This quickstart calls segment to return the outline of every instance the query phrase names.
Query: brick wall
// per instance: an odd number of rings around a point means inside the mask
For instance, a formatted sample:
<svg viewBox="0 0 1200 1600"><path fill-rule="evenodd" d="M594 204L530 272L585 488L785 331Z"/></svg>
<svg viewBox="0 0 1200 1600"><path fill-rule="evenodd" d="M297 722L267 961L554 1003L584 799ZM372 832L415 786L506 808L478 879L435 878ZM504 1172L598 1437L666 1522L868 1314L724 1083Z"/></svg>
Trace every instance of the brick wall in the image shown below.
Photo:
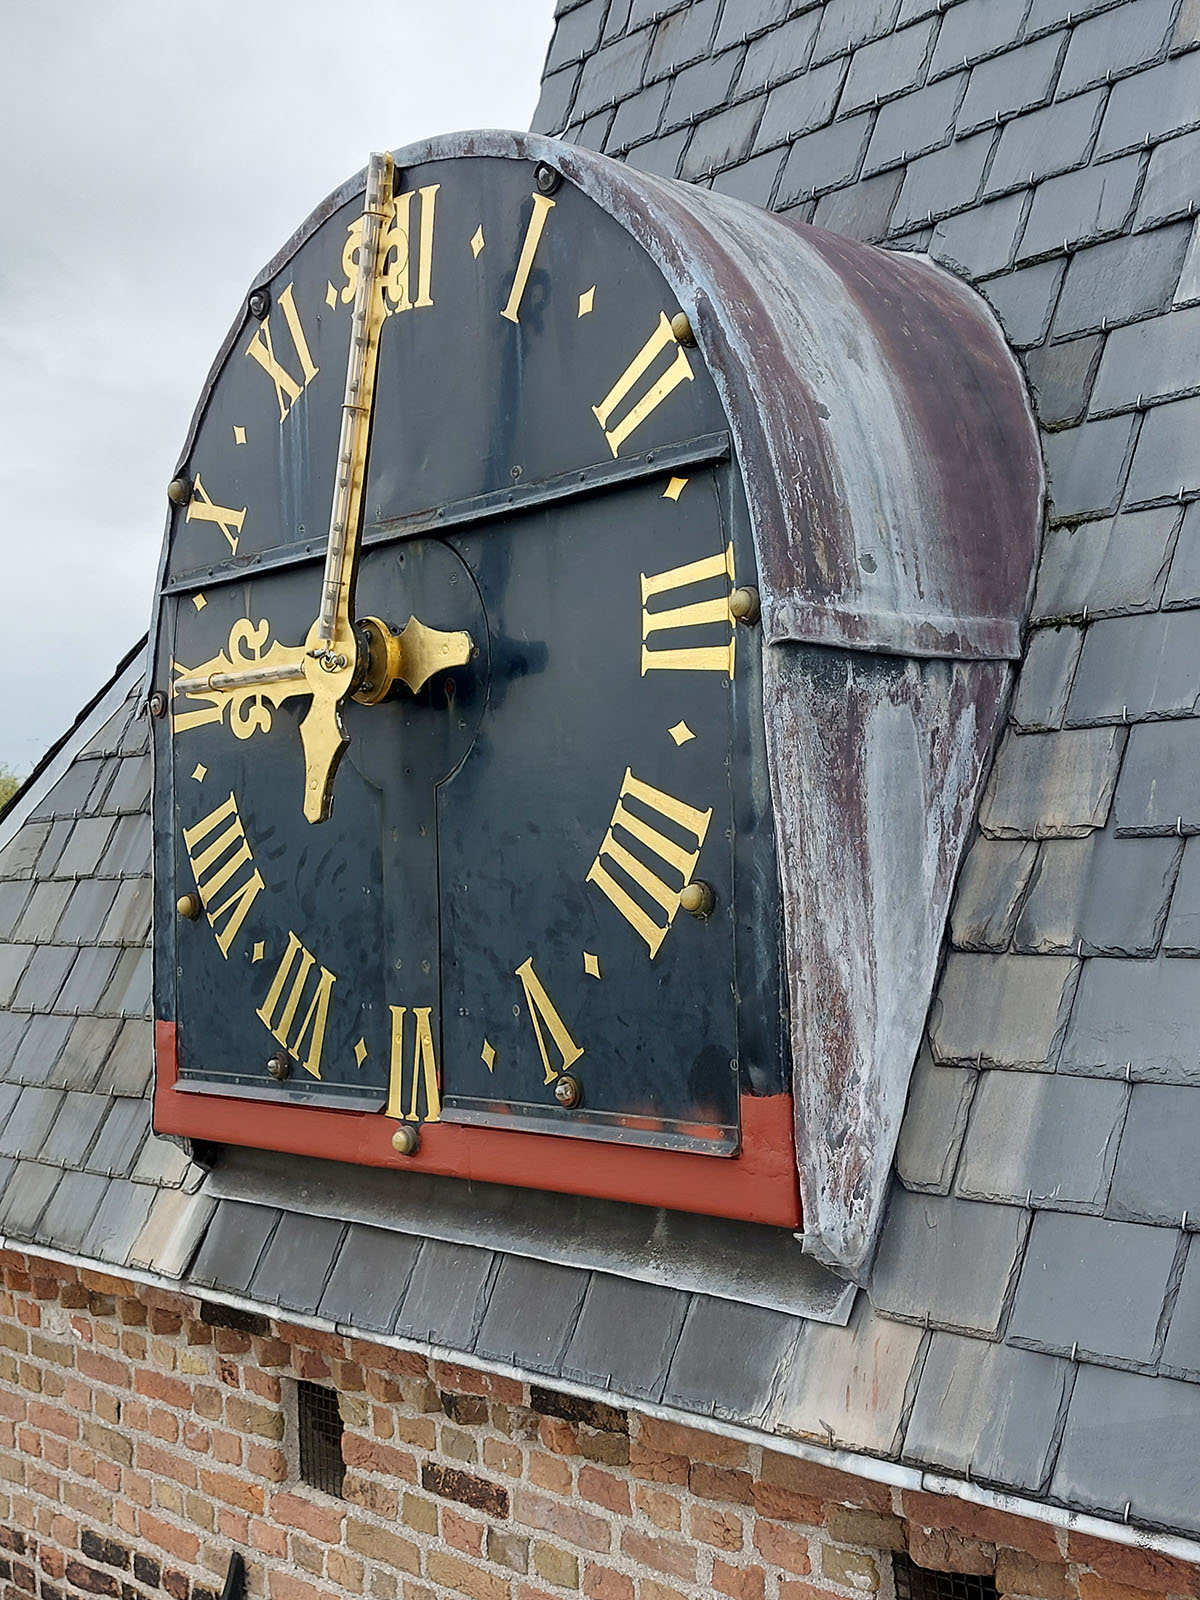
<svg viewBox="0 0 1200 1600"><path fill-rule="evenodd" d="M234 1549L246 1558L248 1596L282 1600L319 1600L346 1592L393 1600L460 1594L476 1600L539 1600L583 1594L594 1600L688 1600L716 1593L737 1600L843 1600L890 1589L890 1551L906 1548L923 1566L995 1574L1002 1593L1058 1600L1146 1600L1146 1592L1196 1595L1200 1573L1182 1563L940 1497L895 1490L755 1446L384 1347L280 1322L257 1334L202 1319L200 1301L99 1274L3 1252L0 1300L0 1600L66 1600L93 1594L117 1600L214 1600ZM344 1425L345 1499L325 1495L296 1480L292 1406L298 1377L337 1388Z"/></svg>

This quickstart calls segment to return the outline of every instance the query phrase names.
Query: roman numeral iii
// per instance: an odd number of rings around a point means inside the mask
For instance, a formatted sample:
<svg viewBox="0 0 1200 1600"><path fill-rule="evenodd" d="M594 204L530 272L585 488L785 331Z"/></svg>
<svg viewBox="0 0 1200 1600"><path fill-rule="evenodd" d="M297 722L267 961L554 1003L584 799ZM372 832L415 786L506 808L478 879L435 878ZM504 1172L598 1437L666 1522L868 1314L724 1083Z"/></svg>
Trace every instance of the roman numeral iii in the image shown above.
<svg viewBox="0 0 1200 1600"><path fill-rule="evenodd" d="M285 420L292 406L319 371L312 358L304 331L293 299L293 285L289 284L278 296L277 303L292 343L294 355L300 366L299 379L276 357L271 326L274 316L274 310L263 320L244 352L259 364L271 379L278 404L281 423Z"/></svg>
<svg viewBox="0 0 1200 1600"><path fill-rule="evenodd" d="M599 405L591 408L615 457L625 441L681 382L693 380L694 376L685 350L678 344L666 313L661 311L658 325ZM659 355L673 347L675 353L669 365L632 406L610 427L610 422Z"/></svg>
<svg viewBox="0 0 1200 1600"><path fill-rule="evenodd" d="M303 945L295 933L288 931L288 943L263 1004L256 1013L281 1045L314 1077L321 1078L321 1064L332 990L336 978L329 970L317 964L315 958ZM305 996L311 989L311 996L301 1019L296 1021ZM320 977L312 973L315 966Z"/></svg>
<svg viewBox="0 0 1200 1600"><path fill-rule="evenodd" d="M514 973L521 981L545 1073L544 1084L550 1084L584 1054L584 1049L574 1041L565 1022L553 1003L533 967L532 957L528 957ZM546 1033L559 1057L559 1065L555 1068L551 1063Z"/></svg>
<svg viewBox="0 0 1200 1600"><path fill-rule="evenodd" d="M730 610L728 598L733 586L733 547L730 543L724 552L653 575L641 574L642 628L641 675L653 670L702 670L722 672L732 679L734 671L736 622ZM728 641L700 646L655 647L646 643L651 635L704 626L728 631ZM715 580L722 579L723 595L653 610L646 603L657 596L672 595Z"/></svg>
<svg viewBox="0 0 1200 1600"><path fill-rule="evenodd" d="M390 1009L392 1022L389 1096L385 1114L389 1118L415 1122L439 1120L441 1111L440 1086L430 1019L432 1007L412 1007L415 1029L411 1067L410 1091L406 1109L404 1051L407 1007L391 1005ZM422 1089L425 1109L423 1115L419 1108Z"/></svg>
<svg viewBox="0 0 1200 1600"><path fill-rule="evenodd" d="M616 808L603 841L586 879L600 889L647 945L652 960L657 955L679 908L680 894L691 880L712 815L712 810L702 811L637 779L627 767ZM695 844L695 849L687 848L626 804L630 799L661 823L669 823ZM612 873L614 866L655 907L653 914ZM667 881L664 872L680 879L677 886Z"/></svg>
<svg viewBox="0 0 1200 1600"><path fill-rule="evenodd" d="M254 866L234 795L231 791L228 799L191 827L183 830L183 838L202 903L222 954L227 960L232 945L256 898L265 886L262 877Z"/></svg>

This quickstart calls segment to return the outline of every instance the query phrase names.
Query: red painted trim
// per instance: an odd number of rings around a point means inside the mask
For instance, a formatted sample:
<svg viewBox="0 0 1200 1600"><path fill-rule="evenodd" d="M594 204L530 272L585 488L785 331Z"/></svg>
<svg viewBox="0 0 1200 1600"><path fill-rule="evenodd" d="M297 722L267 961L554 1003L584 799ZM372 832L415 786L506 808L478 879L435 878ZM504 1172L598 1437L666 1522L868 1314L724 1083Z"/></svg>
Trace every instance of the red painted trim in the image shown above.
<svg viewBox="0 0 1200 1600"><path fill-rule="evenodd" d="M399 1157L390 1145L395 1123L378 1114L273 1104L177 1090L176 1024L155 1022L157 1070L155 1125L157 1132L405 1171L412 1170L601 1198L618 1199L658 1207L797 1228L801 1217L793 1141L793 1109L791 1096L743 1097L741 1104L743 1148L739 1156L726 1159L689 1153L439 1122L423 1124L417 1157Z"/></svg>

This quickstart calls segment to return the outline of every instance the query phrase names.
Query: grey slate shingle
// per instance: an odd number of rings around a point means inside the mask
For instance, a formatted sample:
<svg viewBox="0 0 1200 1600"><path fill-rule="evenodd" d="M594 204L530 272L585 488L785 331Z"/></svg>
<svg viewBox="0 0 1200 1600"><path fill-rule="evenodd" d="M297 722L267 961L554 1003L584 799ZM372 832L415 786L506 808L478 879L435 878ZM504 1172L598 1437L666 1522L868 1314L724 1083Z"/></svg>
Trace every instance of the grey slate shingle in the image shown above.
<svg viewBox="0 0 1200 1600"><path fill-rule="evenodd" d="M1106 823L1125 739L1124 729L1112 727L1074 730L1040 734L1007 734L1002 744L984 795L980 818L983 831L991 837L1081 837Z"/></svg>
<svg viewBox="0 0 1200 1600"><path fill-rule="evenodd" d="M582 69L573 65L543 80L538 103L531 122L532 131L556 135L566 125L575 91Z"/></svg>
<svg viewBox="0 0 1200 1600"><path fill-rule="evenodd" d="M1178 508L1165 507L1048 530L1044 541L1033 611L1034 618L1041 620L1082 615L1097 616L1154 609L1163 593L1179 518Z"/></svg>
<svg viewBox="0 0 1200 1600"><path fill-rule="evenodd" d="M128 1262L131 1251L146 1225L157 1193L151 1186L135 1184L119 1178L110 1181L83 1240L82 1252L96 1256L103 1260L121 1264Z"/></svg>
<svg viewBox="0 0 1200 1600"><path fill-rule="evenodd" d="M681 175L686 179L693 179L740 161L748 154L766 97L740 102L695 125L692 139L685 154Z"/></svg>
<svg viewBox="0 0 1200 1600"><path fill-rule="evenodd" d="M962 0L962 3L945 8L930 67L930 78L938 77L957 68L965 61L973 61L998 53L1015 42L1023 19L1023 7L1015 4L996 5L992 0Z"/></svg>
<svg viewBox="0 0 1200 1600"><path fill-rule="evenodd" d="M673 177L677 175L680 160L691 131L689 127L663 138L648 141L635 147L627 156L627 164L640 170L662 176Z"/></svg>
<svg viewBox="0 0 1200 1600"><path fill-rule="evenodd" d="M743 162L717 175L713 180L712 187L715 192L727 194L755 205L765 206L773 193L784 159L784 151L775 150Z"/></svg>
<svg viewBox="0 0 1200 1600"><path fill-rule="evenodd" d="M692 1298L663 1390L663 1403L703 1415L749 1419L766 1417L778 1378L800 1335L800 1320L769 1309L697 1294Z"/></svg>
<svg viewBox="0 0 1200 1600"><path fill-rule="evenodd" d="M1187 1259L1181 1281L1179 1292L1171 1319L1163 1352L1163 1367L1178 1374L1186 1373L1200 1377L1200 1251L1195 1248L1194 1235L1189 1245Z"/></svg>
<svg viewBox="0 0 1200 1600"><path fill-rule="evenodd" d="M394 1323L396 1334L460 1350L471 1350L486 1306L487 1293L498 1260L492 1251L430 1239L422 1246Z"/></svg>
<svg viewBox="0 0 1200 1600"><path fill-rule="evenodd" d="M870 44L865 44L854 52L839 105L839 116L896 96L909 84L917 80L927 55L935 24L932 18L895 32Z"/></svg>
<svg viewBox="0 0 1200 1600"><path fill-rule="evenodd" d="M1146 1364L1154 1358L1157 1329L1176 1253L1178 1235L1172 1230L1065 1213L1045 1212L1036 1214L1009 1325L1009 1340L1071 1355L1075 1346L1086 1355ZM1103 1273L1095 1269L1101 1260L1106 1264Z"/></svg>
<svg viewBox="0 0 1200 1600"><path fill-rule="evenodd" d="M928 251L936 261L948 263L972 279L996 271L1011 261L1024 210L1025 196L1017 194L942 220L935 228Z"/></svg>
<svg viewBox="0 0 1200 1600"><path fill-rule="evenodd" d="M64 932L69 929L72 940L84 944L100 941L103 927L113 909L117 888L117 883L103 880L79 880L74 883L62 924Z"/></svg>
<svg viewBox="0 0 1200 1600"><path fill-rule="evenodd" d="M821 16L820 9L811 9L750 43L747 49L739 80L739 92L749 92L775 84L798 74L806 65ZM819 73L810 69L793 87L798 96L808 95L810 81L819 77L826 83L831 78L838 88L846 71L846 62L841 61Z"/></svg>
<svg viewBox="0 0 1200 1600"><path fill-rule="evenodd" d="M105 1178L84 1172L65 1170L37 1227L37 1237L53 1244L58 1248L74 1252L80 1252L109 1186Z"/></svg>
<svg viewBox="0 0 1200 1600"><path fill-rule="evenodd" d="M1083 629L1064 626L1036 629L1028 638L1011 715L1014 725L1026 731L1050 731L1062 726L1084 639Z"/></svg>
<svg viewBox="0 0 1200 1600"><path fill-rule="evenodd" d="M815 64L832 56L843 54L868 41L879 37L890 30L894 23L899 9L899 0L826 0L812 59Z"/></svg>
<svg viewBox="0 0 1200 1600"><path fill-rule="evenodd" d="M1046 335L1065 272L1065 263L1062 259L1044 262L1024 270L987 280L977 286L993 308L1010 342L1019 348L1040 344Z"/></svg>
<svg viewBox="0 0 1200 1600"><path fill-rule="evenodd" d="M616 1389L619 1393L656 1401L661 1398L686 1311L688 1297L657 1285L620 1279L604 1273L594 1273L562 1361L562 1370L580 1381Z"/></svg>
<svg viewBox="0 0 1200 1600"><path fill-rule="evenodd" d="M255 1300L312 1315L318 1307L344 1233L342 1221L285 1211L259 1260L248 1291Z"/></svg>
<svg viewBox="0 0 1200 1600"><path fill-rule="evenodd" d="M1200 1088L1139 1083L1133 1087L1130 1107L1121 1142L1109 1208L1112 1216L1129 1220L1179 1224L1185 1212L1200 1220Z"/></svg>
<svg viewBox="0 0 1200 1600"><path fill-rule="evenodd" d="M777 203L783 207L836 186L852 178L861 164L871 119L869 114L862 114L798 138L793 145L778 188Z"/></svg>
<svg viewBox="0 0 1200 1600"><path fill-rule="evenodd" d="M1184 263L1173 300L1174 305L1184 305L1200 301L1200 218L1197 218L1191 227Z"/></svg>
<svg viewBox="0 0 1200 1600"><path fill-rule="evenodd" d="M479 1355L545 1372L555 1372L574 1329L590 1279L586 1271L516 1256L502 1257L475 1345ZM537 1315L530 1317L530 1307L537 1307Z"/></svg>
<svg viewBox="0 0 1200 1600"><path fill-rule="evenodd" d="M35 1085L28 1085L21 1090L20 1096L10 1113L0 1137L0 1155L29 1159L40 1157L41 1150L63 1100L63 1095L58 1091Z"/></svg>
<svg viewBox="0 0 1200 1600"><path fill-rule="evenodd" d="M1138 209L1137 224L1139 228L1152 227L1179 216L1193 216L1200 196L1197 169L1200 158L1200 134L1192 133L1166 142L1156 147L1152 153Z"/></svg>
<svg viewBox="0 0 1200 1600"><path fill-rule="evenodd" d="M90 876L97 873L109 842L119 824L116 818L82 817L73 824L65 845L55 864L54 870L58 876Z"/></svg>
<svg viewBox="0 0 1200 1600"><path fill-rule="evenodd" d="M1184 849L1182 864L1175 885L1163 938L1164 953L1190 956L1200 955L1200 847L1188 840Z"/></svg>
<svg viewBox="0 0 1200 1600"><path fill-rule="evenodd" d="M1068 1392L1070 1364L1060 1358L943 1332L934 1333L922 1371L904 1443L904 1456L927 1465L1036 1493L1042 1486L1050 1462L1056 1422Z"/></svg>
<svg viewBox="0 0 1200 1600"><path fill-rule="evenodd" d="M1089 335L1042 347L1031 352L1027 360L1027 373L1036 397L1038 417L1043 427L1079 422L1087 406L1089 390L1096 368L1102 342L1101 335ZM1012 200L998 204L1012 204Z"/></svg>
<svg viewBox="0 0 1200 1600"><path fill-rule="evenodd" d="M553 35L543 70L544 74L551 74L567 64L579 61L594 50L599 42L607 8L607 0L584 0L583 4L576 7L560 19Z"/></svg>
<svg viewBox="0 0 1200 1600"><path fill-rule="evenodd" d="M628 101L623 102L614 119L612 142L616 141L618 128L626 114L632 117L631 107L640 107L653 95L669 96L662 122L663 132L684 125L689 126L716 106L720 107L727 102L739 58L739 52L732 51L720 56L703 60L683 70L672 78L665 78Z"/></svg>
<svg viewBox="0 0 1200 1600"><path fill-rule="evenodd" d="M1172 397L1200 387L1200 306L1174 312L1115 330L1109 336L1089 404L1093 414L1129 407L1139 402ZM1197 140L1197 156L1200 161L1200 139Z"/></svg>
<svg viewBox="0 0 1200 1600"><path fill-rule="evenodd" d="M127 879L116 884L113 904L99 935L101 942L125 944L143 942L149 937L152 902L152 891L150 878Z"/></svg>
<svg viewBox="0 0 1200 1600"><path fill-rule="evenodd" d="M1200 831L1200 720L1190 719L1184 722L1143 724L1131 730L1128 749L1116 794L1115 819L1117 831L1138 834L1190 833Z"/></svg>
<svg viewBox="0 0 1200 1600"><path fill-rule="evenodd" d="M1200 488L1200 451L1195 448L1200 436L1200 395L1155 407L1146 415L1135 452L1125 496L1127 504L1170 498L1181 492L1191 493Z"/></svg>
<svg viewBox="0 0 1200 1600"><path fill-rule="evenodd" d="M790 7L790 0L740 0L737 5L724 7L714 43L714 50L720 50L732 44L743 42L751 36L779 28ZM811 19L813 32L820 15L813 15Z"/></svg>
<svg viewBox="0 0 1200 1600"><path fill-rule="evenodd" d="M848 237L874 243L884 240L888 230L888 220L903 178L903 168L898 168L878 176L862 180L850 187L829 192L818 201L814 217L815 224Z"/></svg>
<svg viewBox="0 0 1200 1600"><path fill-rule="evenodd" d="M950 918L951 939L956 948L971 950L1002 950L1008 945L1038 853L1038 846L1031 841L1001 839L993 840L981 835L975 840L960 871Z"/></svg>
<svg viewBox="0 0 1200 1600"><path fill-rule="evenodd" d="M317 1308L321 1316L376 1332L390 1332L423 1241L418 1236L351 1222Z"/></svg>
<svg viewBox="0 0 1200 1600"><path fill-rule="evenodd" d="M953 951L948 957L930 1014L930 1041L937 1061L965 1064L981 1062L1003 1066L1040 1066L1055 1061L1063 1037L1078 973L1078 962L1058 956L999 955Z"/></svg>
<svg viewBox="0 0 1200 1600"><path fill-rule="evenodd" d="M897 1175L907 1188L932 1193L947 1193L958 1158L978 1074L970 1069L934 1064L929 1054L922 1052L909 1085L908 1099L897 1145L895 1161Z"/></svg>
<svg viewBox="0 0 1200 1600"><path fill-rule="evenodd" d="M1133 156L1048 179L1037 185L1017 257L1026 260L1082 244L1089 244L1120 231L1130 214L1141 173L1140 158Z"/></svg>
<svg viewBox="0 0 1200 1600"><path fill-rule="evenodd" d="M824 125L830 120L839 95L845 69L842 61L833 61L826 66L807 73L799 80L785 84L770 91L766 108L755 141L756 149L764 150ZM742 83L744 88L746 75L743 70Z"/></svg>
<svg viewBox="0 0 1200 1600"><path fill-rule="evenodd" d="M682 67L707 55L714 36L721 0L692 0L690 4L664 18L656 26L646 66L647 81L677 71Z"/></svg>
<svg viewBox="0 0 1200 1600"><path fill-rule="evenodd" d="M1077 25L1073 30L1059 80L1058 95L1064 96L1106 81L1155 59L1165 48L1173 21L1174 0L1136 0Z"/></svg>
<svg viewBox="0 0 1200 1600"><path fill-rule="evenodd" d="M63 1175L60 1168L42 1165L31 1160L17 1160L11 1170L7 1184L0 1196L0 1234L20 1240L33 1240L38 1221Z"/></svg>
<svg viewBox="0 0 1200 1600"><path fill-rule="evenodd" d="M1200 57L1193 53L1176 57L1115 84L1111 92L1095 150L1096 159L1121 153L1200 124Z"/></svg>
<svg viewBox="0 0 1200 1600"><path fill-rule="evenodd" d="M56 1002L58 1010L86 1015L105 1007L106 991L120 957L120 951L112 947L83 947L75 953L75 960Z"/></svg>
<svg viewBox="0 0 1200 1600"><path fill-rule="evenodd" d="M50 834L52 824L28 822L24 825L10 843L0 850L0 879L28 879Z"/></svg>
<svg viewBox="0 0 1200 1600"><path fill-rule="evenodd" d="M1195 1441L1200 1429L1200 1386L1099 1367L1082 1366L1075 1384L1059 1457L1049 1490L1055 1498L1122 1519L1126 1512L1139 1523L1200 1532L1200 1506L1195 1493Z"/></svg>
<svg viewBox="0 0 1200 1600"><path fill-rule="evenodd" d="M189 1277L200 1285L224 1289L241 1294L247 1290L262 1252L280 1217L278 1210L223 1198L219 1203L213 1219L190 1268Z"/></svg>
<svg viewBox="0 0 1200 1600"><path fill-rule="evenodd" d="M643 69L650 48L651 30L645 29L607 46L589 58L583 67L573 103L573 115L577 118L584 117L634 93L642 86Z"/></svg>
<svg viewBox="0 0 1200 1600"><path fill-rule="evenodd" d="M958 1192L969 1197L1023 1203L1030 1197L1038 1204L1101 1207L1106 1201L1117 1155L1117 1139L1129 1095L1125 1084L1026 1072L985 1071L974 1099L958 1181Z"/></svg>
<svg viewBox="0 0 1200 1600"><path fill-rule="evenodd" d="M1137 431L1138 417L1123 415L1097 421L1086 422L1077 427L1048 435L1044 444L1049 490L1053 515L1061 519L1081 518L1115 510Z"/></svg>
<svg viewBox="0 0 1200 1600"><path fill-rule="evenodd" d="M1064 36L1053 34L982 62L973 67L958 121L959 132L964 133L1040 104L1048 97L1057 72Z"/></svg>
<svg viewBox="0 0 1200 1600"><path fill-rule="evenodd" d="M870 1297L876 1309L892 1316L990 1335L998 1328L1009 1279L1024 1239L1028 1218L1024 1209L910 1192L896 1188L870 1283Z"/></svg>
<svg viewBox="0 0 1200 1600"><path fill-rule="evenodd" d="M153 1063L153 1042L151 1025L147 1021L129 1019L118 1023L115 1041L104 1063L94 1086L98 1092L134 1096L144 1093L152 1077Z"/></svg>
<svg viewBox="0 0 1200 1600"><path fill-rule="evenodd" d="M1055 337L1099 328L1103 319L1112 325L1169 306L1178 277L1188 237L1187 227L1177 224L1133 237L1110 240L1072 254L1054 321Z"/></svg>
<svg viewBox="0 0 1200 1600"><path fill-rule="evenodd" d="M36 882L15 932L15 940L33 943L47 943L51 941L75 886L71 881L51 881Z"/></svg>
<svg viewBox="0 0 1200 1600"><path fill-rule="evenodd" d="M945 148L919 158L908 165L892 222L893 232L900 232L918 225L927 217L942 217L971 203L978 193L993 141L992 132L982 132L966 138L960 138Z"/></svg>
<svg viewBox="0 0 1200 1600"><path fill-rule="evenodd" d="M85 1164L84 1159L107 1108L106 1103L102 1097L84 1092L73 1091L63 1095L54 1123L41 1147L40 1158L44 1161L64 1166L80 1167Z"/></svg>
<svg viewBox="0 0 1200 1600"><path fill-rule="evenodd" d="M1142 616L1121 617L1093 623L1088 628L1068 707L1068 724L1079 725L1192 714L1200 697L1200 682L1196 681L1195 665L1200 647L1200 611L1185 610Z"/></svg>
<svg viewBox="0 0 1200 1600"><path fill-rule="evenodd" d="M107 1115L87 1158L87 1168L94 1172L123 1177L128 1175L137 1159L144 1141L150 1130L150 1104L145 1099L115 1098L109 1101Z"/></svg>
<svg viewBox="0 0 1200 1600"><path fill-rule="evenodd" d="M1162 602L1167 607L1200 603L1200 502L1192 502L1184 513L1173 555ZM1172 507L1153 513L1173 521L1177 520L1177 511Z"/></svg>
<svg viewBox="0 0 1200 1600"><path fill-rule="evenodd" d="M957 105L965 87L966 75L960 73L886 103L879 111L864 164L864 172L869 174L935 148L946 142L953 133Z"/></svg>
<svg viewBox="0 0 1200 1600"><path fill-rule="evenodd" d="M670 80L665 80L622 102L618 107L608 137L608 149L623 150L643 139L649 138L657 131L671 86Z"/></svg>
<svg viewBox="0 0 1200 1600"><path fill-rule="evenodd" d="M1200 989L1195 968L1187 960L1158 958L1150 962L1095 958L1085 962L1060 1061L1060 1070L1099 1076L1123 1076L1128 1063L1134 1079L1200 1085Z"/></svg>
<svg viewBox="0 0 1200 1600"><path fill-rule="evenodd" d="M1037 868L1015 931L1014 947L1032 954L1081 953L1149 957L1157 950L1183 847L1178 840L1118 837L1109 830L1078 840L1052 840L1042 845Z"/></svg>
<svg viewBox="0 0 1200 1600"><path fill-rule="evenodd" d="M76 1026L72 1018L39 1014L31 1017L9 1066L8 1075L12 1081L70 1087L82 1087L78 1083L64 1084L61 1069L61 1054Z"/></svg>
<svg viewBox="0 0 1200 1600"><path fill-rule="evenodd" d="M74 948L43 945L33 950L11 1002L15 1010L44 1010L53 1006L76 954ZM19 952L26 948L20 945L7 947L14 952ZM0 985L4 977L0 973Z"/></svg>

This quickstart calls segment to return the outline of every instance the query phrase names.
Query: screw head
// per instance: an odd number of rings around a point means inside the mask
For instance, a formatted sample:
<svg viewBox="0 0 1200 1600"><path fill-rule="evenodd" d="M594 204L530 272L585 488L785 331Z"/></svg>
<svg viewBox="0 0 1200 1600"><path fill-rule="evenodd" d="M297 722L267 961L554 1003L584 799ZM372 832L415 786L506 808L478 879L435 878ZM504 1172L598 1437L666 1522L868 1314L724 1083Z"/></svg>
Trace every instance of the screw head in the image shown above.
<svg viewBox="0 0 1200 1600"><path fill-rule="evenodd" d="M167 707L167 696L161 691L154 691L147 698L147 709L152 716L160 718L165 714Z"/></svg>
<svg viewBox="0 0 1200 1600"><path fill-rule="evenodd" d="M394 1133L391 1140L392 1147L398 1154L408 1157L414 1156L418 1152L420 1144L420 1133L416 1126L406 1123L399 1126Z"/></svg>
<svg viewBox="0 0 1200 1600"><path fill-rule="evenodd" d="M174 505L180 507L187 505L192 496L193 484L191 479L183 473L171 480L167 488L167 495L170 502Z"/></svg>
<svg viewBox="0 0 1200 1600"><path fill-rule="evenodd" d="M689 318L685 312L680 311L671 318L671 332L678 344L688 346L694 346L695 340Z"/></svg>
<svg viewBox="0 0 1200 1600"><path fill-rule="evenodd" d="M201 914L202 904L199 895L192 893L186 893L177 899L177 911L180 917L192 921L197 920Z"/></svg>
<svg viewBox="0 0 1200 1600"><path fill-rule="evenodd" d="M547 163L538 163L535 170L535 185L540 193L548 196L553 193L561 186L563 176Z"/></svg>
<svg viewBox="0 0 1200 1600"><path fill-rule="evenodd" d="M276 1080L281 1082L287 1079L290 1074L292 1062L290 1057L285 1051L281 1051L269 1058L266 1064L266 1068L270 1076Z"/></svg>
<svg viewBox="0 0 1200 1600"><path fill-rule="evenodd" d="M680 895L679 905L691 915L699 919L707 918L712 912L715 906L715 892L709 884L700 880L694 880L685 886Z"/></svg>
<svg viewBox="0 0 1200 1600"><path fill-rule="evenodd" d="M582 1102L583 1094L582 1087L578 1080L569 1073L559 1078L554 1087L554 1096L559 1105L567 1109L572 1109L576 1107Z"/></svg>
<svg viewBox="0 0 1200 1600"><path fill-rule="evenodd" d="M249 314L260 321L264 320L269 312L271 304L271 294L269 288L264 287L254 290L249 296L247 303Z"/></svg>
<svg viewBox="0 0 1200 1600"><path fill-rule="evenodd" d="M731 614L738 622L749 626L758 622L761 615L760 598L756 588L748 586L734 589L729 598L729 606Z"/></svg>

